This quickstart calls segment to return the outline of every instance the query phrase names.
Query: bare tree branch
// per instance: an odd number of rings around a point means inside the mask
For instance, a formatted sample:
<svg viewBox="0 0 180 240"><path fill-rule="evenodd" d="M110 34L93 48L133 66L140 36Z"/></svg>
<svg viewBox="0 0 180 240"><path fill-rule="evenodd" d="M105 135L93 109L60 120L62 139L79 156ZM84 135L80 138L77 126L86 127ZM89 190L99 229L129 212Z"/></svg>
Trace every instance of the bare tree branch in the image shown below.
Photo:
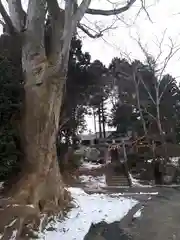
<svg viewBox="0 0 180 240"><path fill-rule="evenodd" d="M135 0L129 0L125 6L117 9L108 10L94 9L88 8L86 11L87 14L96 15L101 15L105 16L116 15L120 14L130 9L131 6L132 8L132 5L137 1Z"/></svg>
<svg viewBox="0 0 180 240"><path fill-rule="evenodd" d="M148 132L145 120L143 114L140 102L139 86L139 77L138 80L136 80L137 72L138 69L136 65L134 68L133 66L133 71L132 78L135 86L135 90L136 94L137 105L139 112L143 128L145 136L147 137Z"/></svg>
<svg viewBox="0 0 180 240"><path fill-rule="evenodd" d="M31 55L40 55L45 56L44 41L44 24L46 12L46 0L29 0L29 2L27 14L27 32L26 36L32 39L29 41L31 46L28 47L31 49Z"/></svg>
<svg viewBox="0 0 180 240"><path fill-rule="evenodd" d="M165 57L163 65L160 71L160 73L158 77L159 79L157 80L161 80L165 70L169 62L172 58L180 49L180 47L176 47L171 38L169 38L170 42L171 45L169 46L170 48L168 55Z"/></svg>
<svg viewBox="0 0 180 240"><path fill-rule="evenodd" d="M146 14L150 22L153 23L153 22L147 10L145 4L146 6L145 1L146 0L141 0L141 5L142 11L143 9Z"/></svg>
<svg viewBox="0 0 180 240"><path fill-rule="evenodd" d="M155 62L159 61L160 56L161 58L162 52L162 44L163 44L167 29L168 28L166 28L163 33L161 40L159 41L157 37L156 38L156 42L154 42L155 44L159 49L160 50L158 55L157 56L155 60Z"/></svg>
<svg viewBox="0 0 180 240"><path fill-rule="evenodd" d="M66 0L65 3L65 19L64 26L63 41L66 37L66 35L68 39L69 38L69 34L67 33L69 33L73 30L71 30L72 26L72 22L73 10L73 2L70 0Z"/></svg>
<svg viewBox="0 0 180 240"><path fill-rule="evenodd" d="M140 38L140 36L138 36L138 39L134 38L132 39L136 41L142 51L146 58L147 61L149 57L149 54L145 47L142 45Z"/></svg>
<svg viewBox="0 0 180 240"><path fill-rule="evenodd" d="M80 29L90 37L94 39L98 38L103 36L102 32L97 33L93 34L89 31L87 26L84 25L79 23L78 26L79 30Z"/></svg>
<svg viewBox="0 0 180 240"><path fill-rule="evenodd" d="M148 88L140 75L139 73L139 79L143 85L146 90L149 97L153 103L154 104L156 105L156 103L151 94Z"/></svg>
<svg viewBox="0 0 180 240"><path fill-rule="evenodd" d="M89 6L91 2L91 0L83 0L79 6L77 10L74 15L73 20L73 26L74 24L73 29L77 23L80 22L84 15L86 13Z"/></svg>
<svg viewBox="0 0 180 240"><path fill-rule="evenodd" d="M11 20L11 19L5 9L3 5L1 0L0 1L0 13L2 16L6 25L7 25L8 31L8 33L13 34L17 32L17 31L14 26Z"/></svg>
<svg viewBox="0 0 180 240"><path fill-rule="evenodd" d="M0 22L0 23L4 28L6 26L5 21L4 23L1 19Z"/></svg>
<svg viewBox="0 0 180 240"><path fill-rule="evenodd" d="M93 38L103 37L103 33L106 31L110 30L115 29L118 27L114 26L117 21L117 18L113 20L111 24L110 25L105 27L99 26L99 25L95 23L95 24L90 21L85 15L84 18L88 21L89 25L87 25L83 23L84 24L80 23L82 24L78 23L84 27L84 28L81 29L81 26L78 28L80 29L90 37ZM93 25L93 27L88 26L90 25Z"/></svg>
<svg viewBox="0 0 180 240"><path fill-rule="evenodd" d="M48 9L50 26L50 33L49 50L48 56L51 60L52 62L56 62L59 56L59 54L61 50L61 39L63 34L65 17L64 18L65 12L65 11L59 7L58 1L56 0L46 0Z"/></svg>
<svg viewBox="0 0 180 240"><path fill-rule="evenodd" d="M8 0L8 5L9 9L10 17L16 30L20 32L23 28L24 30L25 25L26 15L22 7L21 0Z"/></svg>
<svg viewBox="0 0 180 240"><path fill-rule="evenodd" d="M73 35L76 30L76 28L83 17L86 11L90 4L91 0L83 0L75 12L74 14L74 6L72 1L68 0L66 1L65 10L65 21L63 34L62 38L63 42L63 46L62 50L59 55L57 66L57 69L61 64L63 60L63 62L64 68L67 63L69 55L68 50L70 46L71 40Z"/></svg>
<svg viewBox="0 0 180 240"><path fill-rule="evenodd" d="M166 30L163 33L162 37L160 41L156 38L156 42L155 43L156 45L159 49L159 53L157 55L154 59L156 65L160 65L160 69L157 69L156 72L156 76L158 79L158 87L159 89L159 84L161 80L165 70L166 69L169 62L172 58L180 49L180 47L179 46L175 46L175 44L171 38L169 38L170 43L169 47L169 51L167 55L163 60L163 63L158 63L159 59L162 55L163 53L162 46L165 38ZM132 37L137 43L145 56L147 61L148 61L150 55L146 49L142 44L140 38L140 36L138 36L138 39Z"/></svg>
<svg viewBox="0 0 180 240"><path fill-rule="evenodd" d="M106 27L107 28L100 29L97 31L93 29L88 26L87 26L84 24L80 24L79 22L78 27L80 29L90 37L95 39L96 38L102 37L104 32L108 30L116 28L115 27L113 28L113 26L115 22L114 21L111 25ZM94 32L94 34L92 33L90 32Z"/></svg>
<svg viewBox="0 0 180 240"><path fill-rule="evenodd" d="M143 107L144 112L146 113L153 119L157 122L157 118L154 116L148 111L147 112L147 108L145 107Z"/></svg>
<svg viewBox="0 0 180 240"><path fill-rule="evenodd" d="M60 51L58 65L63 65L64 70L67 67L69 55L68 49L70 48L70 45L73 33L73 24L74 26L74 32L75 30L77 25L78 24L73 22L73 18L74 6L72 1L71 0L67 0L65 3L65 13L64 18L65 18L63 34L62 39L63 43L63 47L61 53Z"/></svg>
<svg viewBox="0 0 180 240"><path fill-rule="evenodd" d="M144 109L149 116L150 116L156 121L161 139L161 142L163 146L164 150L164 154L165 162L167 161L167 152L166 141L164 136L164 132L162 126L161 119L160 106L160 102L164 93L166 90L169 83L165 86L161 94L161 96L159 92L160 84L161 83L164 72L168 64L171 59L180 49L179 47L174 48L176 47L175 46L173 42L171 38L170 40L170 44L171 43L169 52L167 56L165 58L163 62L163 66L158 71L154 69L153 69L155 79L156 77L155 87L154 85L155 91L155 101L153 98L142 78L140 79L148 94L150 98L153 102L155 104L156 110L156 116L154 116L150 113L148 112L146 108L144 108ZM151 62L148 61L150 55L148 53L142 45L140 39L140 37L138 41L137 41L146 58L148 62L149 66L151 66ZM164 38L165 32L159 44L159 49L160 49L157 59L161 56L162 52L162 45ZM153 67L154 68L158 64L156 61Z"/></svg>

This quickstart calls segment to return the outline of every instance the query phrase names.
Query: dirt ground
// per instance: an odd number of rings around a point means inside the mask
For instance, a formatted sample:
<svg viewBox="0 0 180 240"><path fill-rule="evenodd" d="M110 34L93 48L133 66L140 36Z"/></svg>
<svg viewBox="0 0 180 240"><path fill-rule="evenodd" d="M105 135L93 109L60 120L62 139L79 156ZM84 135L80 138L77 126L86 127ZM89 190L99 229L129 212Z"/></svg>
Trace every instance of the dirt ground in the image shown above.
<svg viewBox="0 0 180 240"><path fill-rule="evenodd" d="M180 229L179 225L180 219L180 189L166 188L158 188L159 196L154 196L151 200L143 202L144 208L140 218L134 219L130 216L130 217L126 216L126 221L117 222L109 224L103 222L96 225L92 226L89 232L84 239L85 240L120 240L118 239L125 240L179 240L180 238Z"/></svg>
<svg viewBox="0 0 180 240"><path fill-rule="evenodd" d="M129 230L133 240L180 240L180 229L179 225L180 217L180 189L162 188L160 191L160 195L149 202L142 213L142 217L134 222Z"/></svg>
<svg viewBox="0 0 180 240"><path fill-rule="evenodd" d="M84 168L80 168L72 171L72 172L68 170L68 171L63 173L63 180L66 185L71 186L75 184L75 186L78 182L78 179L80 175L90 175L94 177L102 175L108 172L109 165L108 164L106 165L102 165L102 167L98 168L90 169Z"/></svg>

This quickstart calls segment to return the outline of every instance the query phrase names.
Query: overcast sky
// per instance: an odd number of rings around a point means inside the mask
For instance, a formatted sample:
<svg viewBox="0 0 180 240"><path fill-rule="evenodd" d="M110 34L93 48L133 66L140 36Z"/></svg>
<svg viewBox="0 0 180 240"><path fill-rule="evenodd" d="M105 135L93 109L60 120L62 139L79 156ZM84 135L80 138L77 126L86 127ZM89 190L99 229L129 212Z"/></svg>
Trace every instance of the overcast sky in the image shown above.
<svg viewBox="0 0 180 240"><path fill-rule="evenodd" d="M141 39L144 46L147 45L148 51L156 57L158 53L158 49L155 43L157 43L156 38L161 39L165 30L166 32L163 46L164 54L161 59L162 61L168 51L169 37L173 39L173 40L176 45L180 45L180 0L146 0L147 10L153 22L152 24L143 10L137 18L135 17L138 12L140 5L140 1L137 0L137 4L124 14L119 16L124 21L118 20L114 25L115 29L107 31L102 38L98 39L91 39L88 37L84 37L83 43L83 47L85 51L89 51L93 59L100 59L104 63L108 65L112 58L116 56L121 56L123 51L124 52L128 53L131 57L143 60L143 56L144 57L137 44L133 38L137 39L137 35L139 35ZM105 17L93 16L85 15L84 21L89 23L90 26L94 26L94 21L99 21L102 25L106 26L110 26L114 20L113 21L114 17ZM179 66L179 62L175 61L180 58L180 51L169 64L167 71L175 76L179 76L180 74L178 70ZM112 8L112 4L105 0L94 0L92 6L92 7L109 9ZM118 0L111 0L111 2L116 2ZM124 0L118 2L125 2Z"/></svg>

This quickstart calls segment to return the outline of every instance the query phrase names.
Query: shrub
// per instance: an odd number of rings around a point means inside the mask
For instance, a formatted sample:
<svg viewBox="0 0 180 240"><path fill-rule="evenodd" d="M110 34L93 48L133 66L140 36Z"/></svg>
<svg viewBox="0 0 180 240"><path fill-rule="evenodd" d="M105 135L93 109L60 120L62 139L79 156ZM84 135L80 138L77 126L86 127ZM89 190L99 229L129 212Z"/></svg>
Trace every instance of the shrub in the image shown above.
<svg viewBox="0 0 180 240"><path fill-rule="evenodd" d="M20 148L20 139L18 126L20 125L19 122L20 111L23 95L22 75L21 70L21 64L18 65L13 63L13 62L10 58L1 55L0 58L0 181L4 181L10 178L13 174L17 174L20 170L20 161L22 154Z"/></svg>

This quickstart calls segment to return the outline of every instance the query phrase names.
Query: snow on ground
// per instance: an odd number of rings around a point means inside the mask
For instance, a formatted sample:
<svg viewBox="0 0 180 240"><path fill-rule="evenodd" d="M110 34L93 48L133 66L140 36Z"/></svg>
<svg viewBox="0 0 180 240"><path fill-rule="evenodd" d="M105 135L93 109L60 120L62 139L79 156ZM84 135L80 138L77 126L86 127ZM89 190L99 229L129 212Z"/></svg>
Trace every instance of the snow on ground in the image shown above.
<svg viewBox="0 0 180 240"><path fill-rule="evenodd" d="M156 192L126 192L122 193L118 193L119 196L126 196L141 195L157 195L160 193ZM112 194L111 196L116 196L116 194Z"/></svg>
<svg viewBox="0 0 180 240"><path fill-rule="evenodd" d="M180 157L170 157L169 159L172 164L176 166L179 166L179 163ZM153 159L151 159L147 160L148 163L152 163L153 161ZM163 160L162 157L161 159Z"/></svg>
<svg viewBox="0 0 180 240"><path fill-rule="evenodd" d="M130 178L132 182L133 187L134 186L139 186L137 187L141 186L140 187L144 185L140 184L138 180L134 178L133 177L129 172L129 174Z"/></svg>
<svg viewBox="0 0 180 240"><path fill-rule="evenodd" d="M138 179L133 178L133 176L129 173L132 183L133 186L136 187L152 187L152 185L145 185L140 183Z"/></svg>
<svg viewBox="0 0 180 240"><path fill-rule="evenodd" d="M179 163L180 157L171 157L170 159L171 163L175 166L179 166Z"/></svg>
<svg viewBox="0 0 180 240"><path fill-rule="evenodd" d="M133 206L137 204L136 200L128 198L121 197L117 194L112 195L114 196L102 194L93 194L89 195L79 188L71 188L67 189L71 192L72 197L73 197L76 204L76 207L71 210L68 214L66 219L63 221L58 221L51 225L57 230L49 231L45 231L44 235L39 239L44 240L83 240L93 222L95 224L103 221L110 223L121 220L128 212Z"/></svg>
<svg viewBox="0 0 180 240"><path fill-rule="evenodd" d="M147 161L148 163L152 163L153 161L153 159L148 159Z"/></svg>
<svg viewBox="0 0 180 240"><path fill-rule="evenodd" d="M107 187L106 181L106 177L104 174L99 176L85 175L80 175L79 178L81 182L81 183L85 184L85 186L89 188L98 189ZM132 181L133 186L136 187L152 187L152 185L146 185L139 183L139 180L135 179L130 173L130 177ZM120 187L122 187L121 185Z"/></svg>
<svg viewBox="0 0 180 240"><path fill-rule="evenodd" d="M81 168L89 169L93 169L100 168L104 166L103 164L99 164L90 162L83 162L83 165L82 163Z"/></svg>
<svg viewBox="0 0 180 240"><path fill-rule="evenodd" d="M9 240L15 240L17 236L17 230L13 230L12 236L11 236Z"/></svg>
<svg viewBox="0 0 180 240"><path fill-rule="evenodd" d="M89 175L82 175L80 176L79 177L80 181L86 185L86 186L90 188L97 189L108 186L106 184L106 179L105 175L97 176L96 177Z"/></svg>
<svg viewBox="0 0 180 240"><path fill-rule="evenodd" d="M141 214L144 207L140 208L133 216L133 218L137 218L141 217Z"/></svg>
<svg viewBox="0 0 180 240"><path fill-rule="evenodd" d="M4 182L0 182L0 188L1 190L4 186Z"/></svg>

